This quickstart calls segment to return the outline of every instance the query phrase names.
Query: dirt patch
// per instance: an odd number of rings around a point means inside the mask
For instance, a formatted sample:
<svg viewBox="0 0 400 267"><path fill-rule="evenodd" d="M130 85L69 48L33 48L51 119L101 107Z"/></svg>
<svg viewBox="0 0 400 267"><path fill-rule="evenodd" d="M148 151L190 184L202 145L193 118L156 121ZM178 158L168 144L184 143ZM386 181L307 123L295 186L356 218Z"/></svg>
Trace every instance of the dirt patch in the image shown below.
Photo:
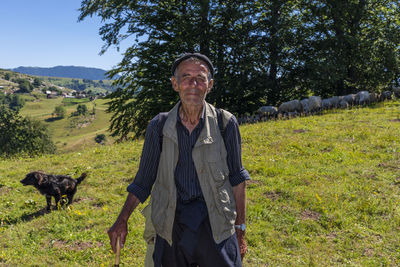
<svg viewBox="0 0 400 267"><path fill-rule="evenodd" d="M400 164L397 166L386 163L382 163L378 164L378 167L393 169L400 169Z"/></svg>
<svg viewBox="0 0 400 267"><path fill-rule="evenodd" d="M103 247L104 245L103 243L99 242L86 242L78 241L71 244L66 241L58 240L54 240L52 241L51 242L51 246L54 248L61 249L65 249L69 250L78 251L89 249L95 247Z"/></svg>
<svg viewBox="0 0 400 267"><path fill-rule="evenodd" d="M366 177L365 178L373 180L377 180L377 175L375 174L368 174L364 176Z"/></svg>
<svg viewBox="0 0 400 267"><path fill-rule="evenodd" d="M65 241L57 240L53 240L52 242L51 240L52 247L57 248L64 248L68 246L68 243Z"/></svg>
<svg viewBox="0 0 400 267"><path fill-rule="evenodd" d="M249 185L261 185L264 183L262 181L251 179L253 180L250 180L246 181L246 184Z"/></svg>
<svg viewBox="0 0 400 267"><path fill-rule="evenodd" d="M326 237L328 238L326 239L332 239L330 240L335 239L337 238L337 234L335 232L331 232L333 233L329 233Z"/></svg>
<svg viewBox="0 0 400 267"><path fill-rule="evenodd" d="M4 185L0 184L0 194L5 194L11 191L13 189L9 187Z"/></svg>
<svg viewBox="0 0 400 267"><path fill-rule="evenodd" d="M84 202L88 201L92 201L94 200L93 198L85 197L80 197L76 198L73 202L77 202L77 203L81 202L85 201Z"/></svg>
<svg viewBox="0 0 400 267"><path fill-rule="evenodd" d="M391 122L400 122L400 119L391 119L393 120L388 120Z"/></svg>
<svg viewBox="0 0 400 267"><path fill-rule="evenodd" d="M102 247L105 245L101 242L97 242L98 241L94 242L75 242L72 247L75 250L83 250L95 247Z"/></svg>
<svg viewBox="0 0 400 267"><path fill-rule="evenodd" d="M394 185L400 185L400 176L398 177L396 177L394 181Z"/></svg>
<svg viewBox="0 0 400 267"><path fill-rule="evenodd" d="M292 131L294 132L292 133L303 133L307 131L303 129L297 129Z"/></svg>
<svg viewBox="0 0 400 267"><path fill-rule="evenodd" d="M77 128L84 128L88 126L94 121L95 117L94 116L90 116L92 117L87 118L79 123L77 124Z"/></svg>
<svg viewBox="0 0 400 267"><path fill-rule="evenodd" d="M317 212L308 210L306 210L301 213L300 218L303 220L312 220L316 221L320 219L321 214Z"/></svg>
<svg viewBox="0 0 400 267"><path fill-rule="evenodd" d="M375 254L374 250L371 248L365 248L363 254L364 256L371 257Z"/></svg>
<svg viewBox="0 0 400 267"><path fill-rule="evenodd" d="M282 193L283 192L278 192L270 191L272 192L267 192L264 194L266 197L267 198L274 201L275 200L276 200L281 197Z"/></svg>

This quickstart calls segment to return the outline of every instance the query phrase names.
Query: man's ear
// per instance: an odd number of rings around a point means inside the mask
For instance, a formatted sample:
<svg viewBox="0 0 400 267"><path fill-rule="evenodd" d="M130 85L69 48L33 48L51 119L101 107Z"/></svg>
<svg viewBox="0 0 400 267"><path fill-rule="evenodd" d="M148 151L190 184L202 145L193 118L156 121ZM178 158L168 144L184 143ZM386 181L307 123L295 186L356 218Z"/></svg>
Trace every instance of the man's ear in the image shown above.
<svg viewBox="0 0 400 267"><path fill-rule="evenodd" d="M213 80L212 78L209 82L209 86L207 90L207 92L208 94L211 90L213 86Z"/></svg>
<svg viewBox="0 0 400 267"><path fill-rule="evenodd" d="M178 92L178 82L176 78L174 77L176 76L172 76L171 79L171 83L174 90L174 91Z"/></svg>

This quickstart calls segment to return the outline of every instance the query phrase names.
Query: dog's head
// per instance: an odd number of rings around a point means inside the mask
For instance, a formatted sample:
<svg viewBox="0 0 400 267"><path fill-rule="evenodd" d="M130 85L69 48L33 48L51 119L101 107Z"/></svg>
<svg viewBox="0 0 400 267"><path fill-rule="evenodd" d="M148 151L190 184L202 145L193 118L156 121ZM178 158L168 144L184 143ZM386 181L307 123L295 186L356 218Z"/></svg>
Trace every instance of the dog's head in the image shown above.
<svg viewBox="0 0 400 267"><path fill-rule="evenodd" d="M24 186L29 185L41 185L45 180L45 174L40 172L32 172L28 174L27 174L25 178L24 179L20 181Z"/></svg>

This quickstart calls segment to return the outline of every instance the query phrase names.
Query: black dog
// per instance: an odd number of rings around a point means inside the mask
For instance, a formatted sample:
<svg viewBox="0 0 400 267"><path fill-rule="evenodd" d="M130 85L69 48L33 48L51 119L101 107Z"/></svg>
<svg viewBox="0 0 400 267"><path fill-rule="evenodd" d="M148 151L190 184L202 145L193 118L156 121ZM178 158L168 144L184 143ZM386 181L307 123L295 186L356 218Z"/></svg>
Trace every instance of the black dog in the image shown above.
<svg viewBox="0 0 400 267"><path fill-rule="evenodd" d="M56 206L57 208L65 203L59 203L62 197L67 196L67 205L71 204L74 196L77 190L77 185L83 181L87 175L86 173L82 173L82 174L78 179L74 179L68 176L62 175L49 175L42 172L32 172L27 174L25 178L20 181L24 186L28 185L32 185L39 190L41 194L45 195L47 203L47 210L51 211L50 210L51 206L51 196L55 197Z"/></svg>

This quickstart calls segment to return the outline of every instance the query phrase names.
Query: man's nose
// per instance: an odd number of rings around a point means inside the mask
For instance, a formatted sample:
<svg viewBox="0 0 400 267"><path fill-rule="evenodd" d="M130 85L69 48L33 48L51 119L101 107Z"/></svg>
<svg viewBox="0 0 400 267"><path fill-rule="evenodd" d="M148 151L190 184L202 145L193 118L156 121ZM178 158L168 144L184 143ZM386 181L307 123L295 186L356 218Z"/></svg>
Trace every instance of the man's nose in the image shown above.
<svg viewBox="0 0 400 267"><path fill-rule="evenodd" d="M189 83L192 84L197 85L198 83L196 77L192 77L191 79L190 77Z"/></svg>

